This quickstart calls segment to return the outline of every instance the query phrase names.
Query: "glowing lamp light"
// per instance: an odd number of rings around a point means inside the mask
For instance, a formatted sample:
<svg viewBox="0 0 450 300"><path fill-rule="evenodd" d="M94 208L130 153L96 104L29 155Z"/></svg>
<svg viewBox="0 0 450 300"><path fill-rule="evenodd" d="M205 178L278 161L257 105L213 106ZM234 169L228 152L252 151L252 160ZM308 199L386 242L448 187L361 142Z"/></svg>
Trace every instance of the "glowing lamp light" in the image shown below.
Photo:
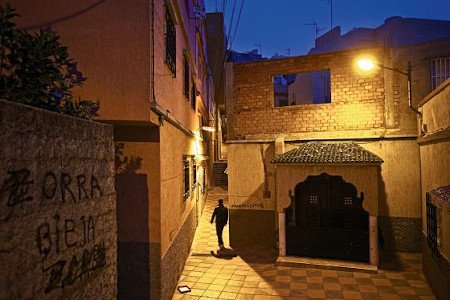
<svg viewBox="0 0 450 300"><path fill-rule="evenodd" d="M202 126L201 129L202 130L209 132L215 132L215 128L214 127L206 126Z"/></svg>
<svg viewBox="0 0 450 300"><path fill-rule="evenodd" d="M367 58L362 58L357 61L357 65L360 69L364 71L368 71L372 70L375 66L374 62L371 60Z"/></svg>

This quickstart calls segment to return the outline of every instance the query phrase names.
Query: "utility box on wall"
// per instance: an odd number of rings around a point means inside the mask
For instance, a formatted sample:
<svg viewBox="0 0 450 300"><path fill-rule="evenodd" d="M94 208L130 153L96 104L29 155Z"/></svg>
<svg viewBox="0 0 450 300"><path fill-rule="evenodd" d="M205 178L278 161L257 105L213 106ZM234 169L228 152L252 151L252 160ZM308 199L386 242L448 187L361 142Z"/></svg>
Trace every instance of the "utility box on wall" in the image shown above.
<svg viewBox="0 0 450 300"><path fill-rule="evenodd" d="M54 113L6 101L0 101L0 266L0 299L34 298L115 299L117 294L116 256L117 247L116 203L114 185L114 155L113 132L111 126Z"/></svg>

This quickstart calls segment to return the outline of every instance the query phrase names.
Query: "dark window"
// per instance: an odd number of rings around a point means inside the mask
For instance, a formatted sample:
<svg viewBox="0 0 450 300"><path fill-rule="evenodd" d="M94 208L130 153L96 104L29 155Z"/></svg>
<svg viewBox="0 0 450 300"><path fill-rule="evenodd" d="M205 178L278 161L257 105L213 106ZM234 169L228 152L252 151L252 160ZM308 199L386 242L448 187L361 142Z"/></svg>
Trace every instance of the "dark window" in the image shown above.
<svg viewBox="0 0 450 300"><path fill-rule="evenodd" d="M195 159L193 161L193 184L192 188L194 189L196 187L197 181L197 165Z"/></svg>
<svg viewBox="0 0 450 300"><path fill-rule="evenodd" d="M203 180L202 184L203 182L202 189L202 194L204 194L206 190L206 170L203 166Z"/></svg>
<svg viewBox="0 0 450 300"><path fill-rule="evenodd" d="M183 195L185 200L189 197L190 193L190 183L189 165L189 161L186 157L183 161L184 180L184 195Z"/></svg>
<svg viewBox="0 0 450 300"><path fill-rule="evenodd" d="M188 60L185 54L184 59L184 67L183 90L183 94L187 97L185 98L189 99L190 85L190 69Z"/></svg>
<svg viewBox="0 0 450 300"><path fill-rule="evenodd" d="M318 71L302 73L288 74L276 75L273 77L274 97L274 106L277 107L297 105L308 104L316 104L331 103L331 83L330 70L324 70L322 71Z"/></svg>
<svg viewBox="0 0 450 300"><path fill-rule="evenodd" d="M196 100L197 92L196 85L194 80L192 80L192 89L191 94L192 92L191 99L192 103L191 101L192 108L194 109L195 112L196 108Z"/></svg>
<svg viewBox="0 0 450 300"><path fill-rule="evenodd" d="M432 203L431 199L431 195L428 193L426 193L426 204L427 226L427 241L428 245L433 252L437 255L439 255L437 239L437 211L436 206Z"/></svg>
<svg viewBox="0 0 450 300"><path fill-rule="evenodd" d="M169 11L167 9L166 11L166 25L165 48L165 62L171 72L173 77L177 76L176 75L176 29L171 15Z"/></svg>

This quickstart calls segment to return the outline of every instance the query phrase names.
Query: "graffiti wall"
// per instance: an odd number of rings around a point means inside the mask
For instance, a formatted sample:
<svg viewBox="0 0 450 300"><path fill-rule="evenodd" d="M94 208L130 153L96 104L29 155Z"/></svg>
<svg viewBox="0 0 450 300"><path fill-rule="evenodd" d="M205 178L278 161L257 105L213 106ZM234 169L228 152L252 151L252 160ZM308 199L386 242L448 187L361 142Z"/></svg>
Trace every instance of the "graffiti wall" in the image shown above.
<svg viewBox="0 0 450 300"><path fill-rule="evenodd" d="M8 102L0 101L0 286L0 299L33 298L39 299L68 298L81 299L85 298L112 299L116 297L116 239L117 233L114 182L114 154L112 128L106 125L65 116Z"/></svg>

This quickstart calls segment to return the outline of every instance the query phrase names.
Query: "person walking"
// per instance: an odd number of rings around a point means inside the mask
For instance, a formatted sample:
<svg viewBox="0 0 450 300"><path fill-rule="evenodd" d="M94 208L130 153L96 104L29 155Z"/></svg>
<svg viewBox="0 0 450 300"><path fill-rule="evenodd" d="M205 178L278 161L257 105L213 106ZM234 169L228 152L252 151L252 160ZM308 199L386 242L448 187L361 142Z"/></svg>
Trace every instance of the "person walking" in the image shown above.
<svg viewBox="0 0 450 300"><path fill-rule="evenodd" d="M216 231L218 239L218 241L220 249L224 249L223 237L222 239L223 229L226 224L227 226L228 218L228 209L224 206L223 201L223 199L218 199L218 204L215 208L211 218L211 224L213 223L215 218L216 226Z"/></svg>

